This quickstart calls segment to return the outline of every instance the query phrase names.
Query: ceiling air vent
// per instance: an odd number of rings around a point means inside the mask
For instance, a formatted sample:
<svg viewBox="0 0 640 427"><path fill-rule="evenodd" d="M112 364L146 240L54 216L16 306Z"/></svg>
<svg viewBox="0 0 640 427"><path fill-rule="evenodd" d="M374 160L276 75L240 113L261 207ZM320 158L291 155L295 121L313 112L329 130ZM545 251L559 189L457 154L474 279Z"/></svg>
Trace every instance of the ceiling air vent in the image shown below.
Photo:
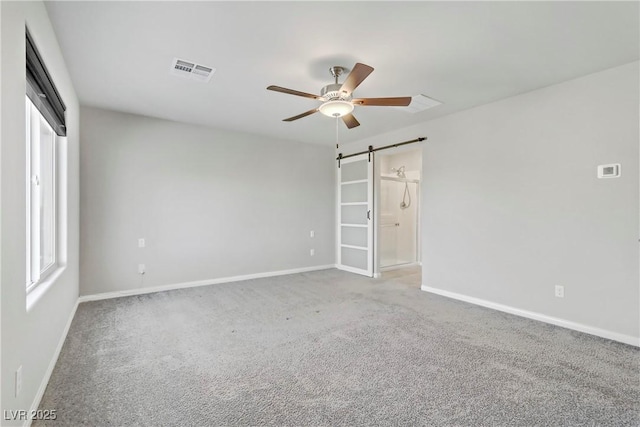
<svg viewBox="0 0 640 427"><path fill-rule="evenodd" d="M174 58L170 70L170 74L178 76L188 78L203 82L209 82L212 76L215 72L214 68L195 63L195 62Z"/></svg>
<svg viewBox="0 0 640 427"><path fill-rule="evenodd" d="M421 94L412 97L411 103L406 107L402 107L404 111L415 113L443 104L441 102Z"/></svg>

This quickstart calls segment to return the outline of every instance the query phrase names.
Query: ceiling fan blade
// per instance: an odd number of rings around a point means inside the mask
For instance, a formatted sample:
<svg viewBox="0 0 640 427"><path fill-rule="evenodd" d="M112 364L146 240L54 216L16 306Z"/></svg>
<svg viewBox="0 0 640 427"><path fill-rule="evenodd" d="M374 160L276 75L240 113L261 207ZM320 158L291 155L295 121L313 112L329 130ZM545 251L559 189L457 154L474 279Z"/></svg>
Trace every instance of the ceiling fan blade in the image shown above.
<svg viewBox="0 0 640 427"><path fill-rule="evenodd" d="M305 112L296 116L284 119L282 120L285 121L290 122L310 115L319 111L317 108Z"/></svg>
<svg viewBox="0 0 640 427"><path fill-rule="evenodd" d="M285 88L273 85L267 87L267 90L270 90L283 93L288 94L304 97L315 99L320 99L320 96L315 95L290 89Z"/></svg>
<svg viewBox="0 0 640 427"><path fill-rule="evenodd" d="M390 98L362 98L352 99L352 103L355 105L368 106L407 106L411 103L412 97L392 97Z"/></svg>
<svg viewBox="0 0 640 427"><path fill-rule="evenodd" d="M356 63L354 67L350 73L345 80L341 88L341 91L351 94L374 69L366 64Z"/></svg>
<svg viewBox="0 0 640 427"><path fill-rule="evenodd" d="M354 114L348 114L343 116L342 117L343 121L349 129L359 126L360 124L357 119L352 115Z"/></svg>

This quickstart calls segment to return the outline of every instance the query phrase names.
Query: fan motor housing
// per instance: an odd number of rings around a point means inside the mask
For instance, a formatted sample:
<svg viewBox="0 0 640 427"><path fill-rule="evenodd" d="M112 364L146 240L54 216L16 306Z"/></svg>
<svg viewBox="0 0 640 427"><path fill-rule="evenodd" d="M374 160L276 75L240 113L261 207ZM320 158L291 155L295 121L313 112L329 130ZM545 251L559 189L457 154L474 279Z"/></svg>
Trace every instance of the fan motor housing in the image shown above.
<svg viewBox="0 0 640 427"><path fill-rule="evenodd" d="M345 92L340 91L342 84L331 84L324 86L321 90L321 96L325 101L334 100L344 100L348 101L351 100L351 95Z"/></svg>

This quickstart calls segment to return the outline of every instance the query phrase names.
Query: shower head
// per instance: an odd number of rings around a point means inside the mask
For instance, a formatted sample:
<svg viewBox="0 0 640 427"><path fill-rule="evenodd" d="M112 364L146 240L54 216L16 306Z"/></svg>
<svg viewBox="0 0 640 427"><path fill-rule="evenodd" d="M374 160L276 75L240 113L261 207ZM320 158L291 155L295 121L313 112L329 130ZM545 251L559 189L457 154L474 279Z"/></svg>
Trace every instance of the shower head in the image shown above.
<svg viewBox="0 0 640 427"><path fill-rule="evenodd" d="M404 165L397 169L395 168L391 168L392 172L395 172L399 178L406 178L405 171L405 167Z"/></svg>

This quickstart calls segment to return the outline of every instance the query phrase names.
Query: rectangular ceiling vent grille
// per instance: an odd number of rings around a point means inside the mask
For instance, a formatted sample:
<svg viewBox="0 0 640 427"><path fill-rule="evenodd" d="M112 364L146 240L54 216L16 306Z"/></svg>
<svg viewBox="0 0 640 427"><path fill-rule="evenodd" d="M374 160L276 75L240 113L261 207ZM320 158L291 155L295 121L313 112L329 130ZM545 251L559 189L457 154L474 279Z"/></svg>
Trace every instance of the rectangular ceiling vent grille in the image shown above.
<svg viewBox="0 0 640 427"><path fill-rule="evenodd" d="M195 62L174 58L170 70L170 74L203 82L209 82L216 70L214 68L195 63Z"/></svg>
<svg viewBox="0 0 640 427"><path fill-rule="evenodd" d="M411 103L406 107L402 107L406 112L416 113L431 108L435 107L443 103L427 96L421 94L412 97Z"/></svg>

